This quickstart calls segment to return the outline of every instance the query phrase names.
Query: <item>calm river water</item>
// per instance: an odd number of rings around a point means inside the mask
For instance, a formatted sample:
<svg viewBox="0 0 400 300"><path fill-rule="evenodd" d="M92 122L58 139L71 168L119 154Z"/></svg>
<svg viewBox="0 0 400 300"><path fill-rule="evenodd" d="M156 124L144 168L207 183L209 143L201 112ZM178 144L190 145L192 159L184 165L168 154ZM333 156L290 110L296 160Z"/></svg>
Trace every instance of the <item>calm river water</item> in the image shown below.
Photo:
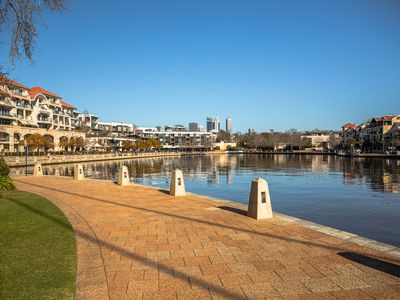
<svg viewBox="0 0 400 300"><path fill-rule="evenodd" d="M248 201L251 180L260 176L269 182L273 209L277 211L395 245L400 247L400 161L377 158L358 158L354 159L332 156L306 155L228 154L216 156L193 156L139 159L127 161L84 163L86 177L116 180L120 163L128 166L132 182L161 187L168 187L171 169L178 168L184 171L186 190L192 192L244 203ZM55 165L44 167L45 174L73 175L73 165Z"/></svg>

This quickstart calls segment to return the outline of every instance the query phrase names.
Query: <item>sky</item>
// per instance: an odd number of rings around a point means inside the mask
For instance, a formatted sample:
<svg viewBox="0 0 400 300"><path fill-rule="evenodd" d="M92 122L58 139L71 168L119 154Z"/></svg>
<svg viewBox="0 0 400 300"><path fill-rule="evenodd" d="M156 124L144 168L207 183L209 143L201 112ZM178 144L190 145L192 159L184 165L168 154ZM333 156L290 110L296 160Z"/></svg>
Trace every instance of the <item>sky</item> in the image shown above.
<svg viewBox="0 0 400 300"><path fill-rule="evenodd" d="M9 77L29 86L40 86L62 96L65 101L99 116L102 121L121 121L133 123L139 126L150 126L196 122L204 124L207 116L220 116L222 128L228 115L233 119L234 130L243 132L250 128L260 131L296 129L302 130L321 129L339 129L346 122L361 122L375 116L400 113L400 2L395 0L339 0L335 1L319 0L276 0L199 0L85 1L68 0L68 11L61 14L43 13L43 22L38 22L39 34L32 64L25 60L17 62ZM7 66L7 39L4 34L0 38L0 64Z"/></svg>

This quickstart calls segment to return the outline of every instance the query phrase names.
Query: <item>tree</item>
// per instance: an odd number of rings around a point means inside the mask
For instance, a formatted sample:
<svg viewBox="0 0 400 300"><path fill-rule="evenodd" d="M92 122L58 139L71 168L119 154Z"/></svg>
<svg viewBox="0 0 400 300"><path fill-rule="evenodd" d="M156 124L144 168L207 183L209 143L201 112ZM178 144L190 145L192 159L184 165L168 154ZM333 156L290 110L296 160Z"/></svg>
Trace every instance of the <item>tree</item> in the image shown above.
<svg viewBox="0 0 400 300"><path fill-rule="evenodd" d="M137 143L137 148L140 149L147 149L151 147L151 146L148 141L149 140L139 140Z"/></svg>
<svg viewBox="0 0 400 300"><path fill-rule="evenodd" d="M75 137L70 137L70 139L69 139L67 144L67 148L70 148L72 152L73 150L74 152L74 147L75 149L77 142L76 144L76 140Z"/></svg>
<svg viewBox="0 0 400 300"><path fill-rule="evenodd" d="M38 150L46 146L46 142L45 138L41 135L37 133L34 134L30 135L29 134L26 138L28 148L29 148L32 150ZM26 141L22 140L20 141L20 145L24 145Z"/></svg>
<svg viewBox="0 0 400 300"><path fill-rule="evenodd" d="M33 61L33 53L35 46L36 39L38 35L36 24L36 20L40 18L43 10L47 10L51 12L60 12L66 10L66 0L7 0L3 1L0 1L0 31L5 29L10 31L9 59L12 64L18 59L25 57L30 61Z"/></svg>
<svg viewBox="0 0 400 300"><path fill-rule="evenodd" d="M329 143L330 147L334 149L335 148L340 144L340 138L339 140L336 136L336 134L332 133L329 136Z"/></svg>
<svg viewBox="0 0 400 300"><path fill-rule="evenodd" d="M312 139L307 137L305 137L301 139L300 146L303 148L311 148L312 146Z"/></svg>
<svg viewBox="0 0 400 300"><path fill-rule="evenodd" d="M134 142L129 140L125 140L124 142L123 140L122 147L123 149L127 151L132 150L135 146Z"/></svg>
<svg viewBox="0 0 400 300"><path fill-rule="evenodd" d="M152 147L157 149L161 149L162 147L162 146L161 142L153 138L152 138L148 140L148 143L150 147L148 148Z"/></svg>
<svg viewBox="0 0 400 300"><path fill-rule="evenodd" d="M54 148L54 144L52 138L48 136L44 136L42 137L43 141L42 139L42 144L43 148L48 149Z"/></svg>
<svg viewBox="0 0 400 300"><path fill-rule="evenodd" d="M216 141L219 142L229 142L231 139L231 135L223 130L221 130L217 135Z"/></svg>
<svg viewBox="0 0 400 300"><path fill-rule="evenodd" d="M80 150L84 149L85 147L85 139L84 141L83 137L77 137L75 140L75 147Z"/></svg>
<svg viewBox="0 0 400 300"><path fill-rule="evenodd" d="M60 141L59 146L65 149L66 151L68 147L68 138L64 136L60 138Z"/></svg>

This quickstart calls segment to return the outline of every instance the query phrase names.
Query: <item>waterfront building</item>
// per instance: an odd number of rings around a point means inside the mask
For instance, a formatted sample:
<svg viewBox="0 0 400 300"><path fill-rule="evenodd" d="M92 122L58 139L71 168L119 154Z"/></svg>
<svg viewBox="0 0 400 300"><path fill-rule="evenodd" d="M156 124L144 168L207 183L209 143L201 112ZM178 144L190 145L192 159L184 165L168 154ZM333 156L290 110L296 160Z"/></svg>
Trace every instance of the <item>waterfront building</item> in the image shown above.
<svg viewBox="0 0 400 300"><path fill-rule="evenodd" d="M331 130L314 130L312 131L305 131L301 137L301 144L305 144L303 140L307 140L309 141L309 145L307 145L307 148L312 148L317 150L332 149L335 147L335 143L340 140L340 132Z"/></svg>
<svg viewBox="0 0 400 300"><path fill-rule="evenodd" d="M63 101L62 97L54 93L40 87L29 88L15 81L10 80L4 76L0 76L0 151L6 151L10 152L19 151L23 151L24 146L20 143L28 136L35 133L41 134L53 144L54 150L61 150L60 144L60 140L73 137L85 137L84 133L75 132L75 124L78 114L75 107Z"/></svg>
<svg viewBox="0 0 400 300"><path fill-rule="evenodd" d="M187 131L187 127L186 129L183 125L165 125L165 128L164 126L165 131Z"/></svg>
<svg viewBox="0 0 400 300"><path fill-rule="evenodd" d="M385 151L397 147L397 128L400 121L400 115L387 115L380 117L375 117L366 122L364 122L357 126L349 123L343 125L342 142L344 147L347 148L354 146L366 151Z"/></svg>
<svg viewBox="0 0 400 300"><path fill-rule="evenodd" d="M135 133L135 128L134 124L121 122L98 122L97 125L97 129L100 134L103 133L103 135L105 134L117 136L132 135Z"/></svg>
<svg viewBox="0 0 400 300"><path fill-rule="evenodd" d="M215 117L213 118L208 116L206 120L207 132L219 133L220 131L220 122L219 117Z"/></svg>
<svg viewBox="0 0 400 300"><path fill-rule="evenodd" d="M85 112L83 113L79 113L76 122L76 128L82 129L87 131L88 133L92 133L98 130L98 125L99 117L96 115Z"/></svg>
<svg viewBox="0 0 400 300"><path fill-rule="evenodd" d="M162 144L164 148L168 148L175 147L173 148L198 147L202 146L205 147L211 147L212 143L216 142L216 135L210 132L203 132L181 131L164 131L142 130L137 130L136 133L140 138L147 139L153 138L157 140Z"/></svg>
<svg viewBox="0 0 400 300"><path fill-rule="evenodd" d="M124 142L127 141L135 142L138 139L131 137L126 137L108 136L104 136L99 135L95 136L91 136L87 137L87 149L94 150L101 150L122 151L124 146Z"/></svg>
<svg viewBox="0 0 400 300"><path fill-rule="evenodd" d="M233 133L233 123L232 118L228 117L226 119L226 133L231 134Z"/></svg>

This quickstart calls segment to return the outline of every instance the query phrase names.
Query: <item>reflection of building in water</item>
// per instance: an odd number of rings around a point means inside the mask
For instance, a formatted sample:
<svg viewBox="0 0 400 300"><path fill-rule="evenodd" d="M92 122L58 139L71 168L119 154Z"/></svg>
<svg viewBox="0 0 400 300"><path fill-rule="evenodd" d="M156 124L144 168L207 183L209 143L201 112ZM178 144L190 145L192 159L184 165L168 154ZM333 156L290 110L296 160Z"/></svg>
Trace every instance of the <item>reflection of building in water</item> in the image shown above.
<svg viewBox="0 0 400 300"><path fill-rule="evenodd" d="M375 191L383 192L400 193L400 178L398 165L398 161L387 159L374 159L363 158L358 159L343 159L343 168L344 184L352 184L360 182Z"/></svg>
<svg viewBox="0 0 400 300"><path fill-rule="evenodd" d="M307 173L312 173L317 175L326 173L343 174L343 184L360 184L373 190L381 192L400 193L400 161L396 160L367 158L351 158L315 155L281 155L229 154L227 155L212 155L153 158L145 158L130 160L94 162L83 164L86 177L113 180L117 180L119 165L127 165L131 178L139 181L145 178L150 180L159 179L163 182L168 182L172 170L176 168L181 169L188 180L207 182L214 185L234 183L234 176L261 176L270 175L291 176L295 175L308 176ZM43 166L44 175L73 176L73 164ZM12 174L25 174L25 168L11 168ZM29 167L28 173L32 174L33 167Z"/></svg>

